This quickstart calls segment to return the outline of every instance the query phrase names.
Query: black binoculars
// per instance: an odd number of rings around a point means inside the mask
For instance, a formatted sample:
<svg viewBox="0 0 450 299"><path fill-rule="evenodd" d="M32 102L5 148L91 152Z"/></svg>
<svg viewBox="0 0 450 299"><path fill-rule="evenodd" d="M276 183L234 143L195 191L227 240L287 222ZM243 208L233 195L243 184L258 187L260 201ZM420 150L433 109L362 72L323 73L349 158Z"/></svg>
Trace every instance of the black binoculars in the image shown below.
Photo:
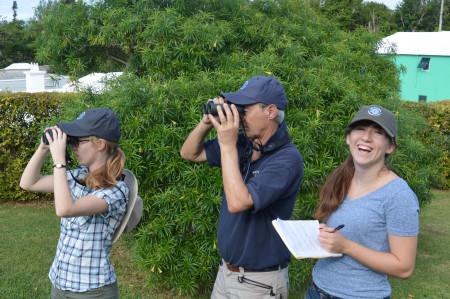
<svg viewBox="0 0 450 299"><path fill-rule="evenodd" d="M51 138L53 139L53 131L51 130L49 130L45 132L43 132L42 137L43 143L47 145L49 145L49 142L46 136L46 133L48 132ZM67 135L67 145L76 144L77 139L75 137Z"/></svg>
<svg viewBox="0 0 450 299"><path fill-rule="evenodd" d="M211 101L205 103L203 109L203 114L210 114L214 116L216 116L218 115L217 108L219 106L223 109L223 104L217 104ZM240 116L244 114L244 107L240 105L235 105Z"/></svg>

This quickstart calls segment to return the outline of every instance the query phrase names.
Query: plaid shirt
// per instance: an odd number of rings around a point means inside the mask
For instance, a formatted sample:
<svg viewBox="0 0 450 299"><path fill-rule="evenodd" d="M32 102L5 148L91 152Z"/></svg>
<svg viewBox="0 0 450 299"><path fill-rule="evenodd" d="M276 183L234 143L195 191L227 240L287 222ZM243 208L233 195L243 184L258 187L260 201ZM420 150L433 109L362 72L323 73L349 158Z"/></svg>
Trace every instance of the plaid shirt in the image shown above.
<svg viewBox="0 0 450 299"><path fill-rule="evenodd" d="M128 188L123 181L118 182L117 187L94 190L76 182L73 178L80 179L85 177L88 168L83 167L78 169L67 171L67 177L72 196L76 200L87 195L92 194L105 200L108 204L108 211L96 215L61 218L61 232L55 258L49 272L49 277L53 285L58 289L76 292L82 292L114 283L116 279L114 268L110 262L110 253L113 235L124 215L126 210L126 200L123 195L124 194L128 197Z"/></svg>

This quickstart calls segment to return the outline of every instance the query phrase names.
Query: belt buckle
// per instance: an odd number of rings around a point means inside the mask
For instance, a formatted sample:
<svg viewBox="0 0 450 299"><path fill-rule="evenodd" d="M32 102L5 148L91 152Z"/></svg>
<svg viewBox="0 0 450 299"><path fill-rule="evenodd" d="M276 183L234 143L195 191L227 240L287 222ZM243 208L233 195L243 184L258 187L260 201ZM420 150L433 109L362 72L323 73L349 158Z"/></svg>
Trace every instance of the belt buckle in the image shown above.
<svg viewBox="0 0 450 299"><path fill-rule="evenodd" d="M224 261L226 267L229 271L234 272L240 272L240 267L231 265L230 263ZM248 272L248 270L246 269L244 269L244 272Z"/></svg>

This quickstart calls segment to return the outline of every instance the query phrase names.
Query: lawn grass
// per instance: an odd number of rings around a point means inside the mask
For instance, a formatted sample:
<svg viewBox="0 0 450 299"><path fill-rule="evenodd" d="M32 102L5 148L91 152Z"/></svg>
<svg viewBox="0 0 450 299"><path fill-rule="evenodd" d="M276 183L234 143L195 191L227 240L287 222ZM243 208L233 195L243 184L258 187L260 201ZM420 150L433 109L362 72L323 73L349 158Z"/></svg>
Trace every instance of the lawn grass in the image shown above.
<svg viewBox="0 0 450 299"><path fill-rule="evenodd" d="M413 299L431 298L435 299L442 298L450 298L450 257L449 253L450 243L450 191L434 191L436 196L430 205L423 208L420 214L420 227L418 247L415 270L413 274L408 280L404 280L393 278L389 278L393 291L391 297L393 299Z"/></svg>
<svg viewBox="0 0 450 299"><path fill-rule="evenodd" d="M48 204L43 203L25 204L2 204L0 207L0 298L49 298L49 294L51 285L47 275L55 254L58 237L58 226L59 220L56 216L53 207Z"/></svg>
<svg viewBox="0 0 450 299"><path fill-rule="evenodd" d="M14 298L49 298L51 286L48 276L49 269L54 257L59 231L59 219L55 214L53 205L50 201L24 204L0 204L0 298L5 299ZM436 197L430 205L422 209L420 216L420 230L418 252L415 272L409 280L389 279L393 289L392 299L449 298L450 262L448 251L450 244L450 191L434 191ZM120 299L149 298L190 298L188 296L175 295L165 290L153 288L147 285L147 280L145 272L139 269L133 261L132 250L134 239L129 235L125 234L114 244L111 254L111 259L118 277ZM305 290L292 290L290 298L303 298ZM192 298L209 298L209 294L198 294Z"/></svg>

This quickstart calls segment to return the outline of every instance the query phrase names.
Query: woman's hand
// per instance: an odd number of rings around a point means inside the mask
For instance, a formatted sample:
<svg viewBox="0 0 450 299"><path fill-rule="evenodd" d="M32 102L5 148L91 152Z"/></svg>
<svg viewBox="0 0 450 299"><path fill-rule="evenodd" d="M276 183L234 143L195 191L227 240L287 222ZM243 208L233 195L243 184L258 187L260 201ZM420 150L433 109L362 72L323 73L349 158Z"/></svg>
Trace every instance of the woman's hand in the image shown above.
<svg viewBox="0 0 450 299"><path fill-rule="evenodd" d="M46 132L46 136L49 143L50 153L51 151L52 158L55 164L59 163L64 164L66 163L66 159L65 157L66 153L66 149L67 135L63 132L62 132L60 128L56 126L49 128L52 131L53 139L52 138L48 132L48 130ZM44 143L41 143L41 147L42 145Z"/></svg>
<svg viewBox="0 0 450 299"><path fill-rule="evenodd" d="M54 186L53 175L45 175L41 176L40 173L43 164L47 156L50 149L50 146L44 143L41 135L41 142L38 148L28 163L22 175L20 182L20 187L25 190L36 192L48 192L46 193L54 192ZM62 164L65 160L65 151L64 153L64 158L63 162L57 162ZM46 128L45 131L46 132L53 128ZM51 139L48 133L46 137Z"/></svg>
<svg viewBox="0 0 450 299"><path fill-rule="evenodd" d="M333 253L345 253L345 249L347 244L349 240L342 234L338 231L331 227L328 227L326 224L322 223L319 226L320 231L319 236L319 241L322 247L327 251Z"/></svg>
<svg viewBox="0 0 450 299"><path fill-rule="evenodd" d="M43 138L43 136L41 136L41 141L39 147L41 149L45 150L49 150L50 148L49 149L49 144L45 144ZM51 127L46 127L43 134L44 134L48 134L47 133L50 129L51 131ZM48 141L48 137L47 135L46 135L47 137L46 137Z"/></svg>

